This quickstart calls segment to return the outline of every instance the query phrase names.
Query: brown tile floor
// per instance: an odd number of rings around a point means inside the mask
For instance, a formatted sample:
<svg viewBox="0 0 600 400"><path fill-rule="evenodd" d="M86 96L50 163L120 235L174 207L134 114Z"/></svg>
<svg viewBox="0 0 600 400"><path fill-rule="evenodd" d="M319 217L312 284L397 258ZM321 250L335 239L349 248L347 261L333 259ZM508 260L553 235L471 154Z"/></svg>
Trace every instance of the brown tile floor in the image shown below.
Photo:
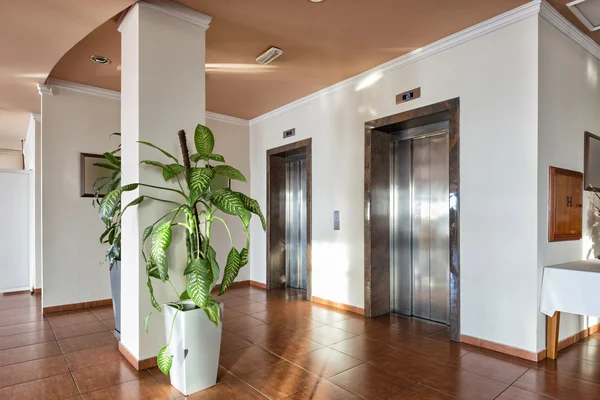
<svg viewBox="0 0 600 400"><path fill-rule="evenodd" d="M537 364L469 346L449 342L445 327L425 321L390 315L371 320L352 314L303 301L301 292L291 290L268 293L254 288L231 289L222 298L226 306L218 382L216 386L192 395L189 399L315 399L338 400L371 399L412 400L489 399L511 400L576 399L600 399L600 334L596 334L562 351L557 360L545 360ZM118 351L111 308L107 307L41 315L39 296L20 295L0 296L0 399L178 399L184 397L169 385L169 379L155 368L138 372L132 368Z"/></svg>

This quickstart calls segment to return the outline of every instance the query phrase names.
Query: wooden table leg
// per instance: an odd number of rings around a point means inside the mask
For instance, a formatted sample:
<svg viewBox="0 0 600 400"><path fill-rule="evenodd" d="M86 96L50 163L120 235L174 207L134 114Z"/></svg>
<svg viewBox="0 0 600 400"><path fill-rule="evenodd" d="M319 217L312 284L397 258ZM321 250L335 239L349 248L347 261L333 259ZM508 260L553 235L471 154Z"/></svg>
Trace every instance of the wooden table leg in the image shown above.
<svg viewBox="0 0 600 400"><path fill-rule="evenodd" d="M551 359L557 359L558 347L559 332L560 320L560 312L556 311L552 317L547 317L547 357Z"/></svg>

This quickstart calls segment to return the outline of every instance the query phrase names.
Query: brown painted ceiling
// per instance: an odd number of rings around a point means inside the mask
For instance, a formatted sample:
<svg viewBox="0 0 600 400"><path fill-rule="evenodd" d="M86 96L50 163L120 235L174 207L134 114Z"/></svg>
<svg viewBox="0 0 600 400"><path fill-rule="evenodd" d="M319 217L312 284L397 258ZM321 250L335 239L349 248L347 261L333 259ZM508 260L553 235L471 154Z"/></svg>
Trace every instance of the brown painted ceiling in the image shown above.
<svg viewBox="0 0 600 400"><path fill-rule="evenodd" d="M132 4L134 0L0 0L0 137L12 136L11 143L18 143L13 137L25 137L30 113L40 113L40 99L36 85L45 81L53 67L67 51L94 29L120 11Z"/></svg>
<svg viewBox="0 0 600 400"><path fill-rule="evenodd" d="M528 0L454 0L450 3L446 0L328 0L317 5L305 0L179 0L185 5L212 16L213 21L207 33L207 107L210 111L250 119L444 37L523 4ZM45 81L52 70L52 77L111 89L119 90L120 39L113 18L136 0L0 0L0 120L0 136L24 137L27 126L29 112L40 113L40 101L36 85ZM267 68L259 68L254 58L271 44L283 48L285 54ZM570 0L548 0L552 5L585 33L590 34L565 6ZM105 55L114 62L106 67L94 64L87 59L93 53ZM589 35L600 44L600 31Z"/></svg>
<svg viewBox="0 0 600 400"><path fill-rule="evenodd" d="M179 0L177 2L214 17L207 33L207 110L246 119L253 118L442 38L526 3L528 0L454 0L450 3L446 0L330 0L317 4L304 0ZM120 91L120 38L115 21L108 21L81 41L62 58L52 71L51 77ZM255 57L271 45L283 48L284 55L263 69L255 61ZM89 59L90 54L99 54L111 59L112 63L106 66L93 64Z"/></svg>

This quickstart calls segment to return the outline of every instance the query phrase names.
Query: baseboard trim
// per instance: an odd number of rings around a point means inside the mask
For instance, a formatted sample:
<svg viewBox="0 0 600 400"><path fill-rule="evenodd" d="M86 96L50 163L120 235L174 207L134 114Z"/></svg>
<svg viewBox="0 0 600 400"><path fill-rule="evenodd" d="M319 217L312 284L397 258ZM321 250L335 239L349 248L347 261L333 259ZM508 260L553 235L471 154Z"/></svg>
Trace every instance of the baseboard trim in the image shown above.
<svg viewBox="0 0 600 400"><path fill-rule="evenodd" d="M596 332L600 331L600 323L598 323L581 331L562 340L558 344L558 349L559 351L585 338Z"/></svg>
<svg viewBox="0 0 600 400"><path fill-rule="evenodd" d="M266 284L261 282L250 280L250 286L257 287L266 290L267 288Z"/></svg>
<svg viewBox="0 0 600 400"><path fill-rule="evenodd" d="M105 299L103 300L91 301L87 302L75 303L56 306L46 307L43 308L43 312L46 313L66 311L74 310L92 307L107 306L112 305L112 299Z"/></svg>
<svg viewBox="0 0 600 400"><path fill-rule="evenodd" d="M342 303L332 301L314 296L312 296L312 301L321 304L347 311L360 315L364 315L364 309L354 306L349 305Z"/></svg>
<svg viewBox="0 0 600 400"><path fill-rule="evenodd" d="M461 342L474 346L494 351L516 357L535 362L539 361L539 354L507 345L494 342L470 336L466 335L461 335Z"/></svg>
<svg viewBox="0 0 600 400"><path fill-rule="evenodd" d="M147 359L141 360L137 360L125 346L119 341L119 351L133 367L137 370L142 370L152 368L157 366L157 357L152 357Z"/></svg>
<svg viewBox="0 0 600 400"><path fill-rule="evenodd" d="M478 347L498 352L531 361L538 362L546 358L547 354L547 350L545 349L536 353L506 345L466 335L461 335L461 342L463 342ZM598 323L558 342L558 348L559 351L587 337L596 332L600 331L600 323Z"/></svg>
<svg viewBox="0 0 600 400"><path fill-rule="evenodd" d="M24 294L30 294L32 290L28 289L24 289L26 290L19 290L6 292L2 292L0 293L0 297L8 296L12 296Z"/></svg>

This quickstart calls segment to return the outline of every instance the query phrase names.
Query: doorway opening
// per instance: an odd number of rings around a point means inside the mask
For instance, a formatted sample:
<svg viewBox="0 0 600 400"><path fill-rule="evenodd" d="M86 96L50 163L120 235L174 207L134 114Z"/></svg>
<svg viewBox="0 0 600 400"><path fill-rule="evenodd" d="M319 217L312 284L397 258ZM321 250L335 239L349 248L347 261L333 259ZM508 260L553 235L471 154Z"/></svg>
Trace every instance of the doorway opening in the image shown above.
<svg viewBox="0 0 600 400"><path fill-rule="evenodd" d="M456 98L365 123L365 316L374 317L392 312L429 320L448 325L450 339L460 341L460 305L459 200L460 196L459 135L460 100Z"/></svg>
<svg viewBox="0 0 600 400"><path fill-rule="evenodd" d="M311 161L311 139L307 139L273 149L267 150L267 290L287 288L296 289L302 291L302 297L310 300L312 295L311 286L311 203L312 198L311 179L312 174Z"/></svg>

